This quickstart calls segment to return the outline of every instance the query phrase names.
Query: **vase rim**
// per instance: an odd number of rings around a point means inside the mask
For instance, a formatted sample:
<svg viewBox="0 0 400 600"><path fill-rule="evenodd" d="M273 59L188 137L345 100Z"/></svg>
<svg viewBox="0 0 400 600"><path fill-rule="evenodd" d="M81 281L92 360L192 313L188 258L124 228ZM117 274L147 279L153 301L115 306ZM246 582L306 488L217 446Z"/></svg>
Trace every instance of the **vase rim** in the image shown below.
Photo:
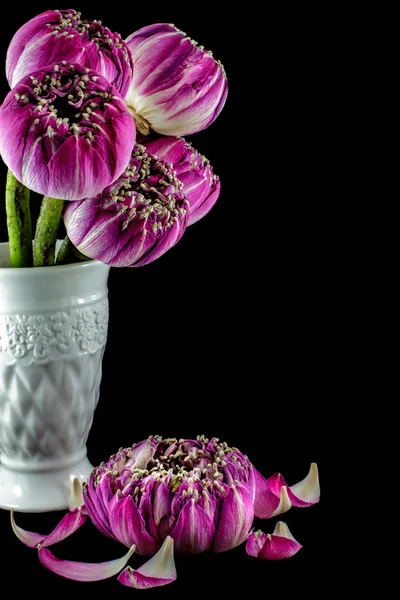
<svg viewBox="0 0 400 600"><path fill-rule="evenodd" d="M110 269L110 266L95 259L88 259L90 260L75 263L71 263L63 265L53 265L50 267L46 266L42 267L28 267L12 268L9 266L0 266L0 274L6 273L11 275L11 273L20 274L30 272L35 272L35 273L52 270L63 271L67 270L88 269L92 267L104 267ZM0 259L3 250L9 246L9 242L0 242ZM57 240L57 246L59 247L61 240Z"/></svg>

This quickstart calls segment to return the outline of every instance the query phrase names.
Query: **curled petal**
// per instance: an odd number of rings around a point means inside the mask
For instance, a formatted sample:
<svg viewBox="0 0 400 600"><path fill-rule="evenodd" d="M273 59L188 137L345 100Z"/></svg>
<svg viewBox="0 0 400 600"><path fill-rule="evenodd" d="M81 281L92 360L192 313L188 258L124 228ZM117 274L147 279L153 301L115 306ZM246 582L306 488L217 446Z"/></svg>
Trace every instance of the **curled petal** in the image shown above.
<svg viewBox="0 0 400 600"><path fill-rule="evenodd" d="M295 540L288 527L285 522L278 522L272 535L263 533L261 530L250 534L247 541L246 550L249 555L266 560L279 560L289 558L298 552L302 547L300 543Z"/></svg>
<svg viewBox="0 0 400 600"><path fill-rule="evenodd" d="M312 505L319 502L320 496L320 490L318 468L316 463L312 463L308 474L306 478L289 488L291 501L294 506L302 507Z"/></svg>
<svg viewBox="0 0 400 600"><path fill-rule="evenodd" d="M241 544L246 539L254 518L254 513L251 490L246 486L232 484L222 506L220 519L214 545L214 552L222 552L233 548Z"/></svg>
<svg viewBox="0 0 400 600"><path fill-rule="evenodd" d="M286 482L281 474L277 473L266 479L255 469L255 487L256 487L254 504L255 516L261 518L269 518L283 513L290 509L292 505L299 507L306 507L314 504L319 501L320 491L317 465L313 462L308 475L305 479L291 487L287 486Z"/></svg>
<svg viewBox="0 0 400 600"><path fill-rule="evenodd" d="M148 561L141 567L137 571L128 566L119 576L118 579L123 585L139 589L145 589L153 587L162 586L171 583L176 580L176 572L174 560L174 540L168 535L159 551Z"/></svg>
<svg viewBox="0 0 400 600"><path fill-rule="evenodd" d="M119 559L100 563L87 563L64 560L57 559L50 551L39 545L38 551L40 562L47 568L53 572L65 578L74 580L87 582L92 581L100 581L111 577L119 573L123 569L135 550L134 544L125 556Z"/></svg>
<svg viewBox="0 0 400 600"><path fill-rule="evenodd" d="M14 511L11 511L11 522L12 528L16 536L26 545L32 548L36 548L40 545L46 547L57 543L67 538L80 528L86 520L86 516L82 512L82 508L72 510L66 515L49 535L45 535L24 530L16 525L14 518Z"/></svg>

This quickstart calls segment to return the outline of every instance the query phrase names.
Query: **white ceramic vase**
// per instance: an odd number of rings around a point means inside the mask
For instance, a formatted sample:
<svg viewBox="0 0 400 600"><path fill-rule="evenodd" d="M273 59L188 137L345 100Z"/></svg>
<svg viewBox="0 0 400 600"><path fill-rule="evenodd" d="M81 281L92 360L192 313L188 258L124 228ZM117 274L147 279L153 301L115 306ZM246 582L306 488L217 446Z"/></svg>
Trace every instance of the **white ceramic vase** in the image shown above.
<svg viewBox="0 0 400 600"><path fill-rule="evenodd" d="M25 512L42 512L67 508L73 479L77 477L83 482L93 469L86 456L86 443L99 397L99 390L102 372L102 362L108 330L108 293L107 284L109 267L96 261L92 261L62 266L14 269L9 268L8 244L0 244L0 507Z"/></svg>

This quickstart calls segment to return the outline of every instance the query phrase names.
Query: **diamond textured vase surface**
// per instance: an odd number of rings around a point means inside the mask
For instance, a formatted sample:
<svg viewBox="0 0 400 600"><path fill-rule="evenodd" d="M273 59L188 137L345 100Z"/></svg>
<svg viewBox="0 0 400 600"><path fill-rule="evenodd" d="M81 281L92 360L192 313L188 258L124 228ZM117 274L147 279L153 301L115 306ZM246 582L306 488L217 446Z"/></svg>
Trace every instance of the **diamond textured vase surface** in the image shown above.
<svg viewBox="0 0 400 600"><path fill-rule="evenodd" d="M87 479L92 469L86 455L86 443L99 397L103 358L108 328L108 295L107 284L109 267L95 260L71 265L38 268L8 269L8 244L0 244L0 507L28 512L59 510L67 508L73 479L77 477L82 481Z"/></svg>

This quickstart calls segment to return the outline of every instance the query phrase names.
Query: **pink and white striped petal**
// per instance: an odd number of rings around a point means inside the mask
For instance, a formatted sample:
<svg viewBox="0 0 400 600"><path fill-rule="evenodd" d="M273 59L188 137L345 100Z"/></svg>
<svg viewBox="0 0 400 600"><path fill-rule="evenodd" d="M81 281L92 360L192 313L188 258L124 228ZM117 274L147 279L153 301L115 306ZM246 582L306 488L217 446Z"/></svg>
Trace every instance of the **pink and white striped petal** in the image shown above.
<svg viewBox="0 0 400 600"><path fill-rule="evenodd" d="M128 587L132 587L138 589L146 589L166 585L175 581L177 577L174 559L174 540L168 535L163 544L158 552L138 570L134 570L128 566L118 577L119 582Z"/></svg>
<svg viewBox="0 0 400 600"><path fill-rule="evenodd" d="M303 547L292 535L286 523L280 521L276 525L273 534L265 534L260 530L249 534L246 546L246 550L249 555L266 560L279 560L289 558L298 552Z"/></svg>
<svg viewBox="0 0 400 600"><path fill-rule="evenodd" d="M254 504L255 516L261 518L270 518L288 511L292 506L301 507L307 507L319 502L320 496L320 491L318 471L316 463L312 463L307 477L300 482L290 487L286 483L282 475L277 473L266 479L255 469L256 492Z"/></svg>
<svg viewBox="0 0 400 600"><path fill-rule="evenodd" d="M251 528L254 517L254 512L251 491L244 485L232 484L222 506L220 518L214 544L214 552L219 553L234 548L242 543L246 540L248 532Z"/></svg>
<svg viewBox="0 0 400 600"><path fill-rule="evenodd" d="M136 547L133 545L125 556L115 560L99 563L91 563L77 562L66 560L61 560L57 558L47 549L39 545L38 549L39 558L41 563L52 572L65 578L77 581L88 582L104 580L118 574L124 567L134 552Z"/></svg>
<svg viewBox="0 0 400 600"><path fill-rule="evenodd" d="M14 511L11 511L11 523L13 531L20 541L32 548L36 548L40 545L46 547L60 542L70 536L82 526L86 520L87 517L82 513L82 508L79 508L72 511L65 515L61 521L49 535L46 535L33 532L27 531L17 526L14 519Z"/></svg>

